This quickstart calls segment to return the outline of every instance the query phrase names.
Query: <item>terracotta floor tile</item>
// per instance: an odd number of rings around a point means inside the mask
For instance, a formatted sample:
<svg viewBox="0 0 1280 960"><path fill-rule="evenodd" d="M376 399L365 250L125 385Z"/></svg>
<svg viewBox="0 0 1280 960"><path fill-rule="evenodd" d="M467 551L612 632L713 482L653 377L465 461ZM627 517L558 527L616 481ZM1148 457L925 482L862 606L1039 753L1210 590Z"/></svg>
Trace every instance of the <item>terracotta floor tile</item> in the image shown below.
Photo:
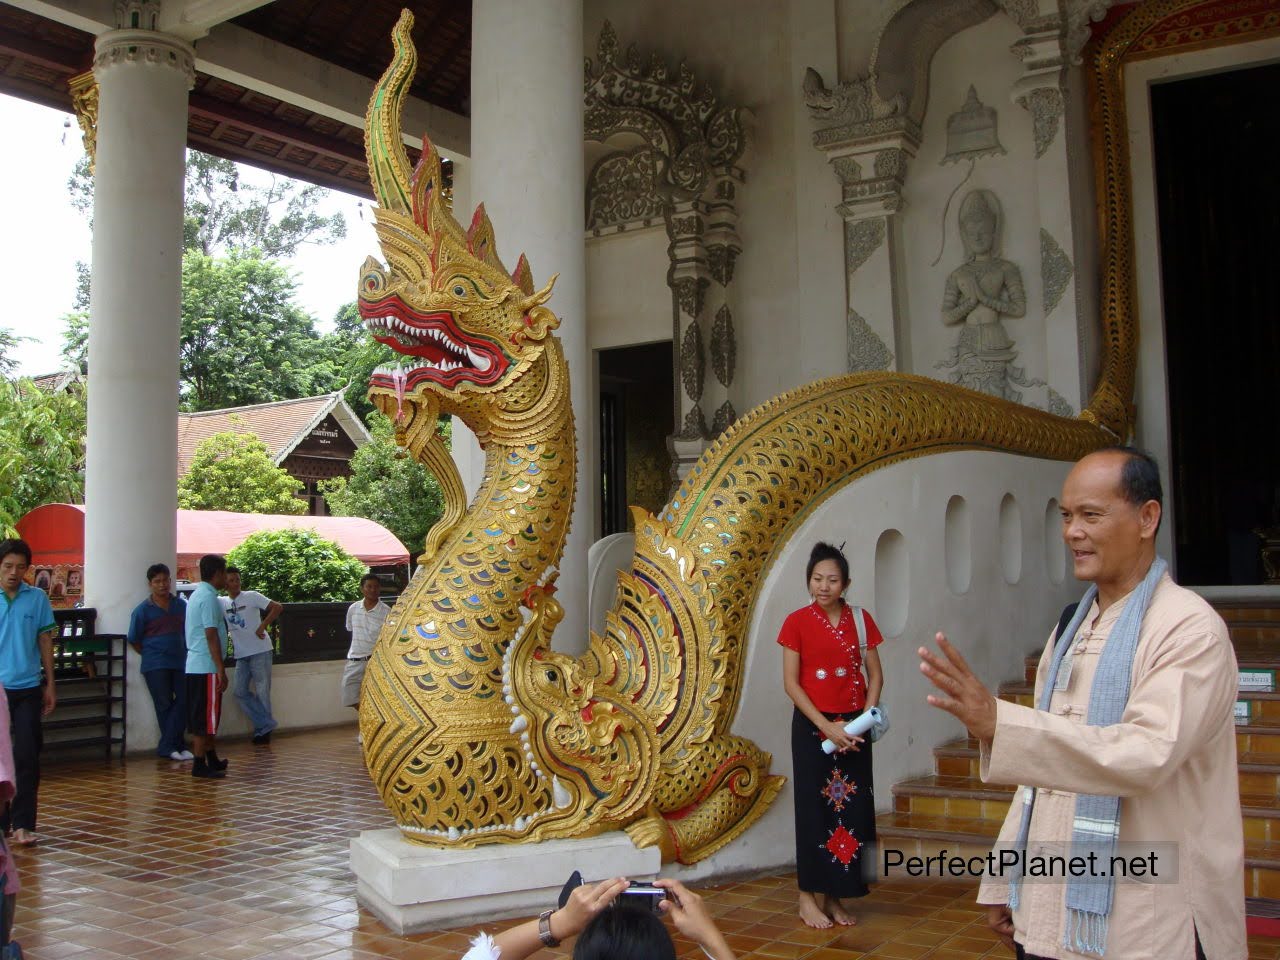
<svg viewBox="0 0 1280 960"><path fill-rule="evenodd" d="M41 789L41 846L14 852L22 880L15 933L30 960L424 960L458 960L478 928L474 925L399 938L357 905L348 864L348 839L360 830L390 826L390 819L369 781L349 728L276 737L267 749L230 741L223 752L231 763L226 781L195 783L181 766L140 757L121 764L86 763L45 766ZM973 899L977 887L964 881L892 881L877 885L869 896L851 904L859 925L816 932L802 927L795 912L795 875L780 874L704 886L702 892L740 960L904 960L1004 960L1008 952L991 936ZM1276 960L1280 941L1254 937L1250 942L1251 960ZM700 960L699 948L677 937L677 956ZM567 960L568 945L540 957Z"/></svg>

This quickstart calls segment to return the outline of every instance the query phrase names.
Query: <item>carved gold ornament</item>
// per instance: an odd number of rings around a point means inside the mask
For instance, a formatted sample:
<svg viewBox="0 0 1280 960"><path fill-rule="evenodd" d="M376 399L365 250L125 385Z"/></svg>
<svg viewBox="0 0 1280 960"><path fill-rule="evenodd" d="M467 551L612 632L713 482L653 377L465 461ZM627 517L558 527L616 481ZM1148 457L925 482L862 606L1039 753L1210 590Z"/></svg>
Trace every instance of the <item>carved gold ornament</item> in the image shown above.
<svg viewBox="0 0 1280 960"><path fill-rule="evenodd" d="M698 861L743 833L764 813L784 781L770 774L771 755L731 731L743 680L750 609L771 558L820 503L855 477L914 456L976 448L1068 461L1107 441L1095 422L1063 418L924 378L878 373L823 380L775 398L739 419L697 462L674 498L656 517L637 509L635 559L619 577L616 603L580 658L552 651L550 639L563 614L553 590L574 503L576 443L567 369L547 302L552 287L536 290L524 256L510 274L497 257L492 226L481 207L465 232L441 199L439 157L429 142L412 172L399 137L400 109L415 63L407 11L394 30L395 57L372 95L365 134L380 242L388 266L367 259L361 273L358 308L372 334L402 354L404 364L375 372L370 392L414 457L448 474L433 424L442 412L462 418L486 451L486 477L468 509L455 477L444 482L447 516L429 535L425 561L387 620L369 664L359 710L366 764L404 836L443 847L522 842L625 829L638 845L658 845L665 860Z"/></svg>
<svg viewBox="0 0 1280 960"><path fill-rule="evenodd" d="M82 139L85 151L89 159L89 173L94 174L96 159L96 127L98 118L99 90L92 70L72 76L68 81L73 108L82 133Z"/></svg>

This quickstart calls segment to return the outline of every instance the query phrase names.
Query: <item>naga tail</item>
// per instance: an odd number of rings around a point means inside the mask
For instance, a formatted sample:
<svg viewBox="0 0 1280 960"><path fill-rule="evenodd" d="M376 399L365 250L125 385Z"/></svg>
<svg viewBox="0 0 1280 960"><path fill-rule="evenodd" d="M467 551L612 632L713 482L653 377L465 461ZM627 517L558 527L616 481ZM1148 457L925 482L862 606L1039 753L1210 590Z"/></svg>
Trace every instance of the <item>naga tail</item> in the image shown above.
<svg viewBox="0 0 1280 960"><path fill-rule="evenodd" d="M767 775L769 756L730 732L740 693L752 604L772 559L814 509L849 482L882 467L911 458L957 450L989 450L1070 461L1111 440L1102 428L1084 419L1071 420L927 378L877 372L829 378L772 399L740 419L705 452L658 518L636 510L636 550L631 570L619 574L618 600L607 618L604 636L593 635L586 665L615 696L629 700L651 718L659 735L661 772L653 804L667 820L667 836L652 823L636 838L662 844L668 853L680 839L680 831L704 804L720 802L721 810L704 818L696 859L726 843L762 814L776 789ZM706 794L709 749L719 770L736 770L739 804L726 809L722 794ZM748 804L748 788L757 792Z"/></svg>

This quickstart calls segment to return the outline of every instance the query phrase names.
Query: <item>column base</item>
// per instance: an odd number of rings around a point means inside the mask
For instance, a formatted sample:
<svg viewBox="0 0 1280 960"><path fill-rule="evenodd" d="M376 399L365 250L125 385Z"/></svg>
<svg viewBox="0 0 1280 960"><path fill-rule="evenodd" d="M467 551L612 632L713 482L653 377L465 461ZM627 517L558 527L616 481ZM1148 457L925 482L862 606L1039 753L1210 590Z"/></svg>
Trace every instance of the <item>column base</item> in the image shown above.
<svg viewBox="0 0 1280 960"><path fill-rule="evenodd" d="M493 845L471 849L435 848L409 842L396 828L363 832L351 841L350 862L357 879L356 898L390 930L400 935L466 924L532 916L555 906L558 893L575 869L589 882L621 875L636 878L656 876L662 863L658 848L637 849L625 832L613 832L590 838L515 845Z"/></svg>

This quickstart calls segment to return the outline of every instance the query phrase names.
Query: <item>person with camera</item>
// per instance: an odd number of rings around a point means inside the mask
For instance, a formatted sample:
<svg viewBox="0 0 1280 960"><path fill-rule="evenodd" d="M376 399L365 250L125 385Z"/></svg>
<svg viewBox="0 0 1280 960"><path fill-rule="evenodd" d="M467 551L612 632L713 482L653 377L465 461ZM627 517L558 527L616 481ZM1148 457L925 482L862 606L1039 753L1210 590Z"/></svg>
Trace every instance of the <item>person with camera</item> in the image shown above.
<svg viewBox="0 0 1280 960"><path fill-rule="evenodd" d="M576 887L560 909L552 910L492 937L481 932L462 960L523 960L545 946L553 947L572 937L578 937L572 952L573 960L676 960L675 946L659 916L668 916L679 932L700 946L711 960L737 960L700 897L677 880L666 878L655 880L652 885L664 891L656 912L648 906L657 898L644 895L625 895L629 882L623 877Z"/></svg>

